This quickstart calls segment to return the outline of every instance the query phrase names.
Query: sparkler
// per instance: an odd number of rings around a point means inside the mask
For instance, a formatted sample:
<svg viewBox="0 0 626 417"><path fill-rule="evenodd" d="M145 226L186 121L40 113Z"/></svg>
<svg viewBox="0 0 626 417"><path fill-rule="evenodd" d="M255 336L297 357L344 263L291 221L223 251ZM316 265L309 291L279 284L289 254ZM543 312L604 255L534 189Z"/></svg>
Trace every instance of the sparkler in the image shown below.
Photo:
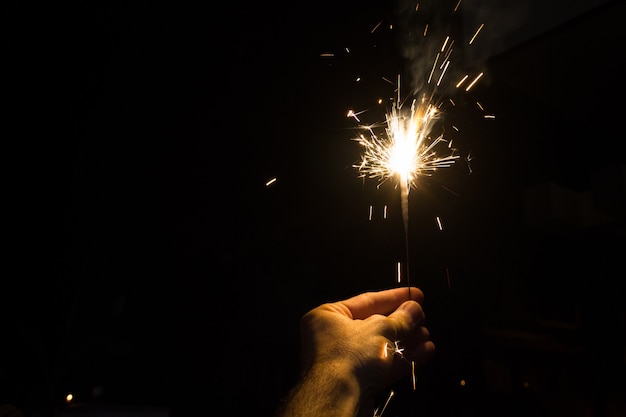
<svg viewBox="0 0 626 417"><path fill-rule="evenodd" d="M359 116L362 112L349 111L347 116L354 118L365 132L353 139L363 146L361 161L352 166L358 169L360 178L373 178L382 183L388 180L395 180L400 190L401 206L406 252L405 281L410 292L409 255L409 191L418 187L420 177L429 176L439 169L451 166L460 156L456 154L451 142L446 139L443 134L433 135L434 128L444 115L442 94L438 90L445 85L444 80L451 72L455 42L452 36L448 35L441 38L435 49L427 48L419 52L422 57L431 53L432 61L425 60L423 68L411 69L418 85L412 96L403 98L401 94L401 85L400 74L397 78L396 93L390 111L385 114L384 130L380 133L376 132L383 124L366 126L362 125ZM467 94L483 76L482 72L476 75L464 74L452 84L454 90L463 89ZM482 22L466 44L472 45L484 26ZM429 23L425 21L422 40L429 36ZM445 143L448 149L442 157L438 149ZM452 13L456 13L462 0L457 0ZM380 21L371 32L380 27ZM450 98L448 102L455 106L454 101ZM419 8L419 2L414 9L416 13ZM382 79L392 84L386 77ZM469 168L469 155L466 159Z"/></svg>
<svg viewBox="0 0 626 417"><path fill-rule="evenodd" d="M410 298L410 279L408 263L409 250L408 246L409 200L409 191L417 186L419 177L432 175L438 169L451 166L459 156L454 154L454 150L442 134L433 139L430 135L435 124L441 115L440 107L433 102L433 95L413 99L408 109L404 108L400 95L400 78L398 75L398 96L390 112L386 113L386 126L384 135L378 136L372 127L366 127L369 136L362 134L355 140L364 148L360 163L352 166L359 170L360 177L378 179L381 183L395 178L400 189L401 205L407 259L406 266L406 280ZM441 158L434 149L442 143L448 143L451 153ZM354 111L347 114L356 118Z"/></svg>
<svg viewBox="0 0 626 417"><path fill-rule="evenodd" d="M456 41L450 36L445 36L435 51L420 51L419 74L415 73L416 65L412 70L417 82L412 94L404 99L401 93L401 84L400 75L397 76L396 89L390 110L386 113L384 123L371 125L363 125L359 117L362 112L348 111L347 116L355 119L363 132L353 139L363 147L360 161L352 166L359 170L359 178L378 179L379 185L387 181L394 181L400 190L401 209L406 255L405 278L409 299L411 284L409 270L409 192L421 185L420 179L432 175L440 169L452 166L460 157L450 141L444 137L443 127L440 134L435 134L435 128L445 115L443 95L438 93L444 84L444 79L451 74L452 56ZM469 92L485 74L481 72L474 75L466 74L460 75L448 91L452 90ZM385 344L384 357L390 349L397 356L404 358L402 350L396 340L395 349ZM381 417L395 393L391 391L382 409L376 409L373 417ZM472 45L485 25L481 23L467 44ZM416 390L415 363L411 361L412 390ZM431 34L429 22L424 22L422 34L424 39ZM472 158L469 154L465 159L470 173L471 169L469 164ZM458 0L452 13L456 13L462 0ZM421 57L428 56L427 52L432 52L431 57L422 62ZM441 221L437 216L438 229L443 230ZM398 262L398 282L400 282L401 268ZM446 267L448 286L450 290L450 277ZM451 97L446 101L455 106ZM439 151L445 144L447 149L443 152ZM480 110L484 111L483 105L477 103ZM371 32L380 27L380 21ZM419 33L415 28L411 28L413 33ZM415 13L419 8L419 2L415 7ZM394 84L383 76L384 81ZM486 114L484 118L494 118ZM423 76L423 80L416 76Z"/></svg>

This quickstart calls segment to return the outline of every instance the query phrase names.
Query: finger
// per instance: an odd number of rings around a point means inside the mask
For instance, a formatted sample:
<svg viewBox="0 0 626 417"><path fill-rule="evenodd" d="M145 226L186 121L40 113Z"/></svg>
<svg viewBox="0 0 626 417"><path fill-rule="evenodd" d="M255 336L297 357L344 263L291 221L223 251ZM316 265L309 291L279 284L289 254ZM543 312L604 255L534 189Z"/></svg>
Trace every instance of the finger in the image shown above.
<svg viewBox="0 0 626 417"><path fill-rule="evenodd" d="M415 287L399 287L380 291L363 293L338 303L347 308L353 319L363 319L375 314L388 314L395 311L404 302L410 299L420 303L423 302L424 296L422 291Z"/></svg>
<svg viewBox="0 0 626 417"><path fill-rule="evenodd" d="M423 343L430 341L430 336L429 332L427 328L423 326L419 326L408 338L403 339L399 341L408 351Z"/></svg>
<svg viewBox="0 0 626 417"><path fill-rule="evenodd" d="M395 333L396 337L400 340L408 339L414 336L415 330L425 322L425 316L421 306L417 301L406 301L399 306L395 311L388 316L390 325Z"/></svg>
<svg viewBox="0 0 626 417"><path fill-rule="evenodd" d="M427 328L423 326L419 326L413 333L410 337L410 343L415 344L417 344L425 342L429 340L430 340L430 334Z"/></svg>

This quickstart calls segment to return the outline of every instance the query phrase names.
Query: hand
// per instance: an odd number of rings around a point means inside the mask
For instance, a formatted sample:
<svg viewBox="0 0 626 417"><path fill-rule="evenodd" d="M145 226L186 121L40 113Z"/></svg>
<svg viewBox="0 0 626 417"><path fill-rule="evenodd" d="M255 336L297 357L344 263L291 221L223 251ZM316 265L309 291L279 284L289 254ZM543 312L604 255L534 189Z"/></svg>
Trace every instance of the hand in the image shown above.
<svg viewBox="0 0 626 417"><path fill-rule="evenodd" d="M423 325L425 316L420 304L425 299L422 291L414 287L409 289L405 288L397 288L376 292L364 293L343 301L324 304L306 313L301 320L302 348L302 367L305 372L314 364L333 362L339 360L348 364L360 377L362 388L376 391L394 382L410 371L410 362L414 361L416 366L420 365L430 358L435 350L435 345L429 339L429 332ZM403 350L394 354L396 341Z"/></svg>
<svg viewBox="0 0 626 417"><path fill-rule="evenodd" d="M429 331L423 326L425 318L421 305L424 298L422 291L414 287L405 287L361 294L343 301L323 304L311 310L302 317L301 322L303 379L285 408L283 416L337 416L372 415L374 398L383 390L411 371L411 362L418 366L428 360L435 352L435 346L429 339Z"/></svg>

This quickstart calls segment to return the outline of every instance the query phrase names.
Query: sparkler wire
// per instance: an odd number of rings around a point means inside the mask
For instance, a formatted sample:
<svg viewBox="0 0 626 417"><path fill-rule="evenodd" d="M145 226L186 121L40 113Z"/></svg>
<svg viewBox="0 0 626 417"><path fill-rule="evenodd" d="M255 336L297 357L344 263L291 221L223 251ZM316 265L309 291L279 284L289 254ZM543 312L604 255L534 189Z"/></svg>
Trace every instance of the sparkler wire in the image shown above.
<svg viewBox="0 0 626 417"><path fill-rule="evenodd" d="M358 165L354 165L361 173L361 177L376 178L381 182L391 179L397 179L400 189L401 207L405 238L406 262L405 268L408 293L410 299L409 248L409 193L411 189L417 186L418 177L430 175L439 168L451 166L459 156L453 153L447 156L439 157L435 151L435 145L445 141L442 134L433 140L429 135L440 116L439 108L433 102L433 96L423 96L421 100L413 99L409 110L403 109L399 95L393 106L391 112L386 114L386 126L384 134L379 137L371 126L366 127L369 137L362 134L356 139L364 148L361 161ZM400 81L398 76L398 86Z"/></svg>

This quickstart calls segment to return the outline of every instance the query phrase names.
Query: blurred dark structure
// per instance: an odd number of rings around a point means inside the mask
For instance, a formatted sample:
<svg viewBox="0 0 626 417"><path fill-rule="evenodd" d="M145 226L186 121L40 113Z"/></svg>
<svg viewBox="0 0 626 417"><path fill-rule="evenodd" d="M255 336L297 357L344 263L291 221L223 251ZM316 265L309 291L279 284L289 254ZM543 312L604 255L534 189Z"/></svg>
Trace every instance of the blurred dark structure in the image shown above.
<svg viewBox="0 0 626 417"><path fill-rule="evenodd" d="M85 410L188 415L185 411L227 410L231 415L271 415L298 376L298 318L318 303L395 285L395 264L403 255L403 238L395 190L360 181L351 165L359 158L345 110L391 91L379 75L393 76L404 66L396 32L384 27L397 13L392 4L247 5L216 16L212 6L101 2L37 7L27 2L8 4L11 111L7 196L8 222L14 227L2 293L3 360L0 364L1 403L17 404L29 416L68 413L64 395L72 391ZM412 196L412 280L425 291L429 327L439 352L419 373L417 394L400 385L388 415L457 416L624 416L626 404L626 298L622 260L625 246L626 178L620 134L624 36L620 23L625 3L607 0L596 5L575 2L561 15L554 5L499 6L498 27L514 22L504 37L483 29L490 50L466 51L465 62L486 73L471 95L496 119L484 119L469 98L459 117L458 147L471 158L432 179ZM470 34L491 8L466 1L463 32ZM382 206L388 206L389 218L381 219ZM443 231L436 228L435 217L443 219Z"/></svg>

